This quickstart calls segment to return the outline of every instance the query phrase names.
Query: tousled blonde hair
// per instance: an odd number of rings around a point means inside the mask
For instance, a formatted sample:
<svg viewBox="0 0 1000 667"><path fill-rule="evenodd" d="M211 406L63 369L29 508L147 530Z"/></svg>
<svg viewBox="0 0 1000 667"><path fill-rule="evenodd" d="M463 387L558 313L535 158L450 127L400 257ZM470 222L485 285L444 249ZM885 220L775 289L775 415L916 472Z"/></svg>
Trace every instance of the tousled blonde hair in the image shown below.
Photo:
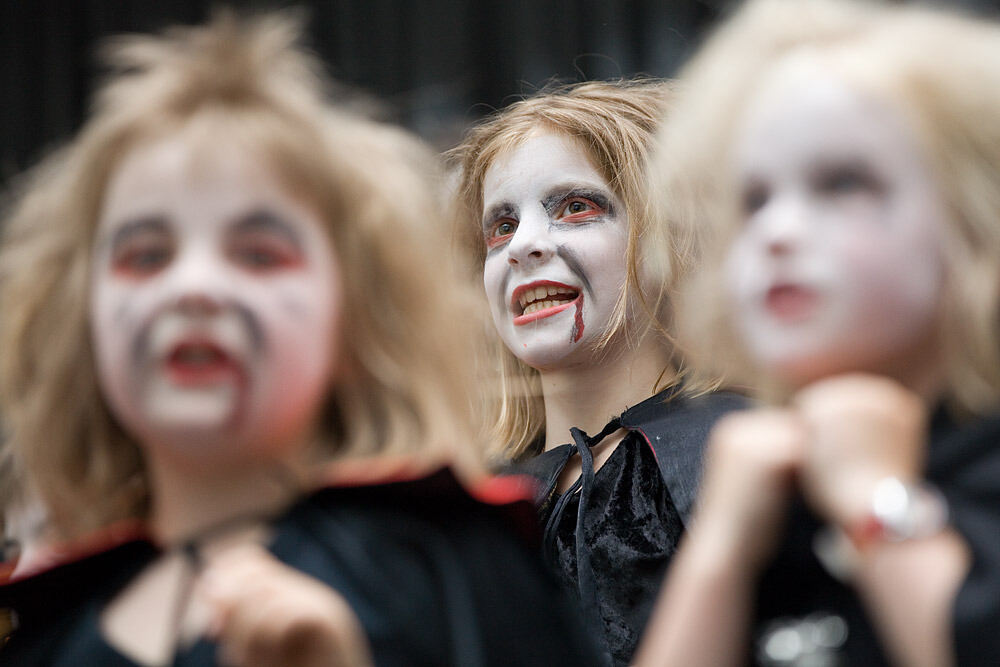
<svg viewBox="0 0 1000 667"><path fill-rule="evenodd" d="M629 80L606 82L587 82L547 91L512 104L470 129L462 143L448 154L460 169L456 197L455 222L461 254L470 262L469 271L481 284L486 251L481 225L484 178L494 162L539 129L558 132L577 141L607 183L623 202L630 223L626 255L627 278L610 322L594 352L599 355L608 341L621 334L639 338L653 332L672 350L675 346L670 326L669 301L676 283L689 267L695 252L686 239L671 239L672 274L651 288L639 250L651 226L653 214L649 207L646 168L653 137L663 115L674 102L674 83L656 80ZM523 363L502 344L492 325L486 334L496 362L499 390L487 394L492 450L503 458L516 459L532 454L545 428L544 409L539 372ZM679 355L661 377L663 385L678 381L685 371ZM709 385L689 381L686 388L695 392Z"/></svg>
<svg viewBox="0 0 1000 667"><path fill-rule="evenodd" d="M948 268L940 335L946 356L948 397L964 411L983 412L1000 404L1000 200L1000 43L999 26L936 10L843 0L752 0L717 31L681 74L688 90L663 129L650 174L659 197L671 207L656 235L671 237L680 229L704 239L706 258L685 291L680 308L681 327L695 352L694 362L756 389L765 397L780 399L789 390L760 375L744 350L729 319L722 269L725 254L739 227L738 203L730 152L741 115L762 80L782 58L805 49L831 58L848 82L894 108L910 125L947 202L950 223L944 231L943 254ZM668 264L660 242L647 244L651 265Z"/></svg>
<svg viewBox="0 0 1000 667"><path fill-rule="evenodd" d="M23 178L6 219L0 264L0 407L7 436L0 468L18 469L42 497L59 532L68 537L121 518L146 516L149 490L139 445L112 416L98 386L88 324L90 258L96 223L108 177L131 147L201 120L257 149L270 161L290 191L310 201L325 222L344 277L339 375L323 408L319 436L328 454L343 456L415 452L438 457L459 455L467 464L475 458L469 451L469 332L452 316L462 302L449 271L441 171L433 154L407 133L335 110L325 101L328 90L317 59L296 46L302 24L296 17L275 13L245 20L222 12L206 27L172 29L162 36L125 37L110 44L105 54L115 72L99 91L93 113L75 140Z"/></svg>

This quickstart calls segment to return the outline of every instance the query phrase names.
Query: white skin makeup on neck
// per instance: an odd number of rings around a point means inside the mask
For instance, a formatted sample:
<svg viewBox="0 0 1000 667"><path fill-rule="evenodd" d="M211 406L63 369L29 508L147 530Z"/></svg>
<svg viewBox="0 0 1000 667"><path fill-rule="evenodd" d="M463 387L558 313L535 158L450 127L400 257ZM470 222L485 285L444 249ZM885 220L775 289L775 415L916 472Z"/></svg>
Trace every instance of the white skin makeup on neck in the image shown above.
<svg viewBox="0 0 1000 667"><path fill-rule="evenodd" d="M546 446L551 447L569 441L568 429L575 425L594 435L611 416L648 397L659 373L667 365L666 353L647 339L637 346L628 348L624 336L618 336L602 351L595 346L607 329L627 276L625 259L629 223L623 202L600 174L581 145L562 133L539 129L496 159L485 175L483 189L484 210L482 224L487 253L484 268L484 285L498 335L515 356L541 372L546 414Z"/></svg>
<svg viewBox="0 0 1000 667"><path fill-rule="evenodd" d="M936 327L944 277L939 235L946 220L945 204L903 114L845 82L831 65L810 54L796 54L777 66L750 105L739 131L735 154L743 223L730 249L726 263L727 281L735 322L753 359L767 372L795 388L838 372L861 371L887 375L920 392L935 384L938 370Z"/></svg>
<svg viewBox="0 0 1000 667"><path fill-rule="evenodd" d="M218 132L190 124L178 132L138 145L126 154L109 178L94 244L90 316L100 385L112 411L143 448L152 483L154 527L158 521L166 534L186 533L266 500L275 479L265 480L276 461L291 461L303 454L334 367L341 299L340 276L331 243L316 212L282 186L264 159Z"/></svg>

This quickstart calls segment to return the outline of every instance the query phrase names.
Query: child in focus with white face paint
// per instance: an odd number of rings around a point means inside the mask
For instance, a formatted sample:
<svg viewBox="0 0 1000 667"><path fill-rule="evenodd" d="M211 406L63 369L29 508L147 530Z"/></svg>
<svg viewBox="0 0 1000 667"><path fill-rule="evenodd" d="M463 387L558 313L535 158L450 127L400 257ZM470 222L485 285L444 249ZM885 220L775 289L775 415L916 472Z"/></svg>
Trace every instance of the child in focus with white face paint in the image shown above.
<svg viewBox="0 0 1000 667"><path fill-rule="evenodd" d="M675 96L667 82L583 83L517 102L475 127L453 154L461 164L457 223L475 274L482 281L497 335L491 335L499 378L482 382L497 456L541 480L537 501L545 531L544 556L587 613L593 635L603 639L607 656L615 665L628 664L650 610L664 570L683 530L698 479L704 437L715 418L742 404L737 395L706 392L716 383L690 375L672 339L671 311L674 286L697 255L696 238L677 237L670 280L652 279L639 258L640 243L650 226L645 166L649 147L660 117Z"/></svg>
<svg viewBox="0 0 1000 667"><path fill-rule="evenodd" d="M538 637L535 630L549 617L567 617L555 587L510 529L533 512L514 484L496 483L480 473L467 412L469 334L458 324L440 327L462 303L433 226L442 208L435 161L414 138L327 106L318 63L293 45L301 29L282 15L243 21L223 14L209 26L122 41L109 51L116 74L101 90L95 113L72 144L33 173L7 221L0 267L3 420L11 435L3 446L41 502L58 545L57 559L0 585L0 606L17 612L17 627L0 655L14 664L255 664L518 664L580 641L569 621Z"/></svg>
<svg viewBox="0 0 1000 667"><path fill-rule="evenodd" d="M713 239L684 307L684 326L716 369L760 388L761 397L777 405L727 417L712 433L695 524L671 571L638 664L735 664L790 665L822 664L993 665L1000 659L1000 254L1000 131L993 119L1000 110L1000 27L926 10L887 8L846 2L759 0L726 24L685 70L689 93L666 126L659 160L662 193L693 205L673 225L707 225Z"/></svg>

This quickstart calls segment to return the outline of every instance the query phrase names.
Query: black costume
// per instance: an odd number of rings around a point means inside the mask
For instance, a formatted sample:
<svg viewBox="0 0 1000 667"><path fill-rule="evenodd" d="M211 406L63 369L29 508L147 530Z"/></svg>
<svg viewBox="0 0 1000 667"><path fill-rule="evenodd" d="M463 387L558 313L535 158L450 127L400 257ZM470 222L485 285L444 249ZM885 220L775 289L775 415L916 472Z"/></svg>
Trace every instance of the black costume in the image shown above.
<svg viewBox="0 0 1000 667"><path fill-rule="evenodd" d="M652 610L668 562L675 550L691 511L701 473L702 455L707 435L715 421L726 412L746 407L745 398L722 392L691 398L681 396L677 388L670 388L623 412L593 438L572 428L574 443L558 446L514 467L515 471L531 474L544 482L537 500L545 532L543 540L544 557L568 589L577 593L596 637L603 637L613 665L628 665ZM627 428L627 435L595 475L590 449L618 428ZM578 453L582 457L582 477L563 494L557 492L557 480L571 458Z"/></svg>
<svg viewBox="0 0 1000 667"><path fill-rule="evenodd" d="M957 666L1000 665L1000 415L958 426L942 408L936 412L931 424L926 479L940 489L949 503L949 523L966 539L973 553L972 569L957 594L952 614ZM852 588L832 577L822 566L813 549L813 539L822 525L801 503L794 507L783 546L759 582L753 652L756 663L770 667L808 665L884 665L888 662L866 612Z"/></svg>
<svg viewBox="0 0 1000 667"><path fill-rule="evenodd" d="M299 501L272 524L273 538L268 548L279 560L330 585L347 600L366 632L376 665L480 666L596 664L595 653L577 616L528 545L512 533L528 531L536 536L533 507L528 501L489 503L472 498L447 470L416 480L324 489ZM106 603L161 553L148 540L131 539L96 554L0 587L0 607L13 607L20 625L0 654L0 663L16 665L135 665L104 641L97 622ZM215 646L203 639L176 656L175 665L215 665Z"/></svg>

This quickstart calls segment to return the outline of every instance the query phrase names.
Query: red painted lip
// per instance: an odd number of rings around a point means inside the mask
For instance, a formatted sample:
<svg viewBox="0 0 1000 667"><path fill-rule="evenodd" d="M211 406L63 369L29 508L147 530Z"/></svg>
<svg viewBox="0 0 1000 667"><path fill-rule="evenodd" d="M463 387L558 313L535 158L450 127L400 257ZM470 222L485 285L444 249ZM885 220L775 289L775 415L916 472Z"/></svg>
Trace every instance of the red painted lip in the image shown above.
<svg viewBox="0 0 1000 667"><path fill-rule="evenodd" d="M780 320L787 322L797 322L807 319L814 311L819 301L819 294L814 290L797 284L787 283L778 283L769 288L764 299L765 307L770 314Z"/></svg>
<svg viewBox="0 0 1000 667"><path fill-rule="evenodd" d="M552 316L576 304L581 301L582 295L568 303L536 311L527 315L521 315L514 318L513 322L515 326L521 326L537 320L543 318Z"/></svg>
<svg viewBox="0 0 1000 667"><path fill-rule="evenodd" d="M199 338L190 338L179 341L171 347L163 362L168 379L175 385L183 387L204 387L231 381L239 375L239 363L227 351L212 340ZM194 359L191 355L198 355Z"/></svg>
<svg viewBox="0 0 1000 667"><path fill-rule="evenodd" d="M539 280L517 287L513 292L510 304L511 311L515 313L522 313L519 297L527 291L540 287L554 287L564 291L578 294L575 299L567 303L537 311L527 315L521 314L516 314L513 322L515 326L520 326L543 318L552 316L581 301L582 293L580 289L566 284L553 281Z"/></svg>

